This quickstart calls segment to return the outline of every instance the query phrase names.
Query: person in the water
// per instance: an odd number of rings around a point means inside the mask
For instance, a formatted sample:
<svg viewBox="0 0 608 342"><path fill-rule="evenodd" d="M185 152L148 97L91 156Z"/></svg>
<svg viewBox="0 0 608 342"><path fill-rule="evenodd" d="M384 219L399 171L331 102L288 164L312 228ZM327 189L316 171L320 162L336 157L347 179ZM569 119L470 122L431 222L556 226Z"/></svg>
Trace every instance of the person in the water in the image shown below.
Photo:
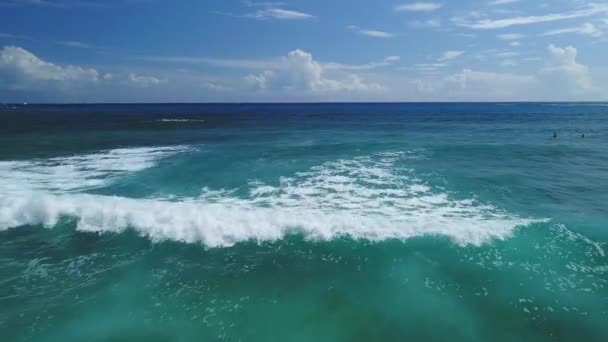
<svg viewBox="0 0 608 342"><path fill-rule="evenodd" d="M557 132L554 132L553 137L554 139L557 138Z"/></svg>

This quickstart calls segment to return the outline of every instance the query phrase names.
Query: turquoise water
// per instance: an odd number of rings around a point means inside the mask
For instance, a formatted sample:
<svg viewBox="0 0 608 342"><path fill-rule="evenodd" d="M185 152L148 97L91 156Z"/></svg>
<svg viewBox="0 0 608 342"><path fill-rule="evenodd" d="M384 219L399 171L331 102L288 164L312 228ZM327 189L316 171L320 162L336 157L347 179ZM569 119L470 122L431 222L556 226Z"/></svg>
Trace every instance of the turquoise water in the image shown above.
<svg viewBox="0 0 608 342"><path fill-rule="evenodd" d="M608 105L599 103L445 104L181 105L0 106L0 316L0 333L6 341L387 341L399 340L502 341L605 341L608 337L608 208Z"/></svg>

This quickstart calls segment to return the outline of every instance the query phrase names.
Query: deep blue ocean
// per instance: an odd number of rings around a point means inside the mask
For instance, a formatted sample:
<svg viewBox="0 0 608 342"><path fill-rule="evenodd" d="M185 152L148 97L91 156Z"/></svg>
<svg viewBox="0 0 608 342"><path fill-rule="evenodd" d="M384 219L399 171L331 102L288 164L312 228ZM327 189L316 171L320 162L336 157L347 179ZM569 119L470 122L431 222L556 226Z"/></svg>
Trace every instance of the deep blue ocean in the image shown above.
<svg viewBox="0 0 608 342"><path fill-rule="evenodd" d="M0 105L0 340L10 341L608 341L608 103L429 103L425 104L258 104Z"/></svg>

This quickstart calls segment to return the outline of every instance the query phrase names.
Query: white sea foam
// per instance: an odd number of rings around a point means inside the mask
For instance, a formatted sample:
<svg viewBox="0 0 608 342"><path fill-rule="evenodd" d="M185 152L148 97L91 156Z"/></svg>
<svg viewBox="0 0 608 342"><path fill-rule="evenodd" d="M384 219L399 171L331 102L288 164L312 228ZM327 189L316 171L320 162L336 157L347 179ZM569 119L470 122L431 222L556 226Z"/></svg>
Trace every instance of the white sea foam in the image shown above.
<svg viewBox="0 0 608 342"><path fill-rule="evenodd" d="M608 107L608 103L546 103L548 104L543 104L544 106L565 107Z"/></svg>
<svg viewBox="0 0 608 342"><path fill-rule="evenodd" d="M0 161L0 193L22 192L26 190L34 190L60 192L88 189L104 185L118 177L132 172L136 172L154 166L157 161L170 155L188 150L186 146L174 146L170 147L149 147L116 149L92 154L25 161Z"/></svg>
<svg viewBox="0 0 608 342"><path fill-rule="evenodd" d="M292 176L281 178L278 184L272 185L251 180L249 195L238 197L233 190L203 189L200 197L176 200L162 199L136 199L75 193L54 193L32 189L0 196L0 230L32 224L40 224L53 228L63 216L76 219L77 230L95 232L121 232L129 228L156 241L169 240L201 243L209 247L230 246L243 240L274 241L290 234L300 234L312 240L328 240L338 237L347 237L370 240L401 239L427 235L445 236L460 244L480 245L493 239L507 238L517 226L527 225L536 221L506 213L490 205L484 205L471 199L459 200L430 186L401 164L410 157L407 153L384 154L330 162Z"/></svg>
<svg viewBox="0 0 608 342"><path fill-rule="evenodd" d="M165 122L184 123L190 122L201 123L205 123L206 121L207 120L199 119L159 119L161 120L157 120L157 122Z"/></svg>

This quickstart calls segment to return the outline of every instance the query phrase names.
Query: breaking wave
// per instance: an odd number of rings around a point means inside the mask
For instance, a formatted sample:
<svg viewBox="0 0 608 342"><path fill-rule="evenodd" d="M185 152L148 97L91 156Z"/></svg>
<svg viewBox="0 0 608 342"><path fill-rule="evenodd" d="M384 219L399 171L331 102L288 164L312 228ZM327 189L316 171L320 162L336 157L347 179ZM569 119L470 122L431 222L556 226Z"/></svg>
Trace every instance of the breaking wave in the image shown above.
<svg viewBox="0 0 608 342"><path fill-rule="evenodd" d="M311 240L329 240L340 237L377 241L389 239L404 239L429 235L444 236L461 245L479 245L489 241L509 237L516 227L530 224L539 221L509 214L491 205L484 204L472 199L459 200L419 179L413 170L401 166L409 159L418 158L418 154L410 152L383 153L344 160L329 162L292 176L281 178L277 184L272 185L253 180L248 185L248 194L238 196L236 191L204 188L199 198L138 199L87 194L71 191L92 186L100 186L122 174L136 172L152 166L161 158L184 151L186 147L164 148L115 150L100 154L32 162L2 164L2 184L14 183L13 190L0 195L0 230L22 226L40 224L50 228L58 224L62 218L75 219L77 230L91 232L121 232L129 228L155 241L171 240L203 244L208 247L223 247L246 241L271 241L280 239L290 234L300 234ZM67 164L75 166L64 174L64 168ZM15 189L31 181L32 186Z"/></svg>

